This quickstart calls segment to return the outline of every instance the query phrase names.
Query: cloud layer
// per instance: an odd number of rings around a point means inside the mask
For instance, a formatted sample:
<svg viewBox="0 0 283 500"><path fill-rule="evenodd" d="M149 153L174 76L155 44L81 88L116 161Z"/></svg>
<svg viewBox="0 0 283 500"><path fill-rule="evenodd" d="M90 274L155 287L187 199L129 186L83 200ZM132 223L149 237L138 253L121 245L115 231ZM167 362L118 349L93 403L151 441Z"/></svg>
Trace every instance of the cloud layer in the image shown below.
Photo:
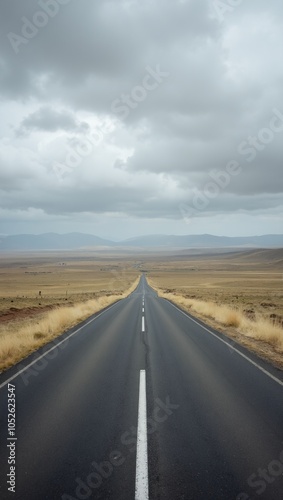
<svg viewBox="0 0 283 500"><path fill-rule="evenodd" d="M246 232L262 227L262 232L280 232L283 184L281 172L283 132L282 65L283 25L283 6L280 0L240 2L233 8L230 1L164 0L117 0L113 1L71 0L14 0L1 5L0 84L1 134L0 155L0 210L3 233L52 228L64 232L65 228L87 229L92 232L101 231L101 221L105 222L107 237L117 232L117 224L128 222L128 231L121 232L121 237L142 232L156 232L167 227L169 232L209 231L218 217L223 218L222 233L230 234L232 216L236 234L245 233L242 221L246 213Z"/></svg>

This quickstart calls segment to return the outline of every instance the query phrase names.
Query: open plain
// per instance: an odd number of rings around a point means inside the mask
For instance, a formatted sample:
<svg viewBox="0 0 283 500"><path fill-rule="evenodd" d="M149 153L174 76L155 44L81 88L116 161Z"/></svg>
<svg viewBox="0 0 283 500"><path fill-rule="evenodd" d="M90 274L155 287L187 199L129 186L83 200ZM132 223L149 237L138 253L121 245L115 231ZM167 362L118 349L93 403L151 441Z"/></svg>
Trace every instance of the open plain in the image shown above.
<svg viewBox="0 0 283 500"><path fill-rule="evenodd" d="M158 291L159 295L172 301L186 310L218 329L279 367L283 367L283 250L277 249L211 253L167 252L150 252L141 254L107 254L91 252L48 252L2 255L0 266L0 369L7 368L68 328L126 295L136 286L140 273L145 272L151 285Z"/></svg>
<svg viewBox="0 0 283 500"><path fill-rule="evenodd" d="M283 366L282 356L283 352L283 252L281 248L272 250L256 250L195 256L185 255L163 261L152 261L147 263L149 282L159 293L159 295L170 300L201 319L224 332L261 356L271 361L279 367Z"/></svg>
<svg viewBox="0 0 283 500"><path fill-rule="evenodd" d="M21 359L68 328L108 305L123 297L137 283L138 273L135 261L129 262L122 258L118 259L84 253L45 253L25 254L2 255L0 265L0 369L5 369Z"/></svg>

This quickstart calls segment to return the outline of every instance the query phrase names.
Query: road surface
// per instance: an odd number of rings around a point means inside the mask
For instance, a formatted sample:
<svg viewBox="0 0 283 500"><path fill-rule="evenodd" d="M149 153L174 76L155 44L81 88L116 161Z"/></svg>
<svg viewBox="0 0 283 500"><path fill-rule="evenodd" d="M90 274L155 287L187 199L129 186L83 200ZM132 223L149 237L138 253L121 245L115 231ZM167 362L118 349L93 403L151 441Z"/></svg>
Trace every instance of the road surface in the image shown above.
<svg viewBox="0 0 283 500"><path fill-rule="evenodd" d="M0 376L1 445L0 452L0 499L35 500L111 499L120 500L247 500L252 499L283 500L283 373L256 357L221 334L181 311L169 302L156 296L143 275L137 289L130 296L87 320ZM15 435L7 433L13 431L14 407L16 421ZM10 415L8 428L8 393Z"/></svg>

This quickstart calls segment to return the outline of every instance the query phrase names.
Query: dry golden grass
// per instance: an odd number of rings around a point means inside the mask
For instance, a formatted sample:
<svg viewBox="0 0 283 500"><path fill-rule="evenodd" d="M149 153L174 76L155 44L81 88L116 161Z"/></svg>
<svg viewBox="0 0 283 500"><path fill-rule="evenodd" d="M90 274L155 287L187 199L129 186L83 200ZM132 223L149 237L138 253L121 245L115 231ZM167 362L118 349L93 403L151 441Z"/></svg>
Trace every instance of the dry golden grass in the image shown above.
<svg viewBox="0 0 283 500"><path fill-rule="evenodd" d="M29 320L27 324L16 331L8 331L0 336L0 369L2 370L13 365L33 351L56 337L67 329L106 307L127 296L135 289L139 281L138 277L129 289L116 295L112 295L101 297L71 306L59 307L43 314L39 321Z"/></svg>
<svg viewBox="0 0 283 500"><path fill-rule="evenodd" d="M278 347L283 351L283 329L260 316L261 315L256 316L255 320L248 319L240 309L236 309L230 308L226 305L222 306L211 302L206 302L194 299L188 299L180 295L175 294L162 291L154 284L153 280L149 280L149 282L153 288L157 291L160 297L166 298L190 312L197 313L205 317L214 319L217 322L227 327L234 327L247 336L262 340Z"/></svg>
<svg viewBox="0 0 283 500"><path fill-rule="evenodd" d="M41 263L41 265L29 263L30 274L26 277L22 271L22 264L9 262L11 267L2 264L0 276L0 298L2 294L0 313L0 370L6 369L25 357L32 352L86 318L130 294L137 286L139 280L138 271L124 262L68 262L68 268L52 276L52 284L49 276L55 273L50 270L58 267L52 259L51 263ZM65 279L61 280L63 274L68 274L69 294L67 298L65 294ZM45 292L43 296L38 297L36 290L43 290L49 285L49 292ZM9 290L9 298L5 290L10 278L13 285ZM22 297L18 296L24 290L26 295ZM45 267L49 272L37 270Z"/></svg>
<svg viewBox="0 0 283 500"><path fill-rule="evenodd" d="M214 327L224 332L263 357L270 360L279 367L283 367L283 321L282 263L263 261L246 261L237 255L229 258L216 257L199 259L195 258L157 262L151 262L147 264L149 283L157 290L159 295L170 300Z"/></svg>

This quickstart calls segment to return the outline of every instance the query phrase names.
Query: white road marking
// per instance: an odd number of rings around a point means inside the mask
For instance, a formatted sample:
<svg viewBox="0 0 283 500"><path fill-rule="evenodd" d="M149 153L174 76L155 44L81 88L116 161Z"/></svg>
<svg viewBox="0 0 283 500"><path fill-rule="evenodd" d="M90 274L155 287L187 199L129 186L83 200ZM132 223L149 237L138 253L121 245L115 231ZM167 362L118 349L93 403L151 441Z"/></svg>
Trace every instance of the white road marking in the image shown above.
<svg viewBox="0 0 283 500"><path fill-rule="evenodd" d="M137 440L136 470L135 491L135 500L148 500L149 496L148 487L148 460L147 437L147 413L146 390L146 374L145 370L140 370L139 397L138 419Z"/></svg>
<svg viewBox="0 0 283 500"><path fill-rule="evenodd" d="M144 308L143 306L142 311L144 314Z"/></svg>
<svg viewBox="0 0 283 500"><path fill-rule="evenodd" d="M105 310L103 311L99 314L80 327L61 341L59 342L34 360L22 369L8 379L0 385L0 389L9 383L17 377L22 373L28 369L33 365L52 351L75 335L76 334L86 326L93 322L94 321L103 314L119 303L120 302L116 302Z"/></svg>
<svg viewBox="0 0 283 500"><path fill-rule="evenodd" d="M144 316L142 316L142 332L145 332L145 323Z"/></svg>
<svg viewBox="0 0 283 500"><path fill-rule="evenodd" d="M187 314L174 305L172 302L168 301L171 305L172 306L188 318L210 334L233 350L238 354L249 362L272 379L282 386L283 386L283 381L282 381L273 375L247 356L240 351L231 344L228 342L224 340L214 333L208 328L207 328L200 323L196 320L192 318Z"/></svg>

